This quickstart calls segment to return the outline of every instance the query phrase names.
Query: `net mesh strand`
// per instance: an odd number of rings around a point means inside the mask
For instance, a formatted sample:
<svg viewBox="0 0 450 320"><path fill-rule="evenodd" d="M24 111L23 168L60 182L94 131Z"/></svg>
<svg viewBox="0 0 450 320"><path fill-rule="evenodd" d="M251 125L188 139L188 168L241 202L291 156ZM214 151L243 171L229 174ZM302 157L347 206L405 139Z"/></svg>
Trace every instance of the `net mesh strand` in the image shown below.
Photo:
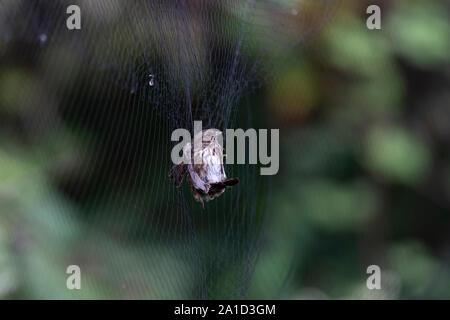
<svg viewBox="0 0 450 320"><path fill-rule="evenodd" d="M88 163L75 173L75 181L61 187L67 195L76 200L80 212L84 213L86 230L77 247L96 257L116 283L124 283L133 290L133 297L162 298L245 298L262 244L270 191L269 178L259 176L259 169L255 165L227 166L227 177L240 177L240 184L213 201L206 203L204 211L194 200L187 187L176 189L167 177L170 166L171 133L176 127L192 130L193 120L201 120L204 128L236 128L238 113L249 113L244 99L276 72L276 59L293 46L305 43L319 32L335 7L338 0L222 1L203 0L187 1L74 1L0 0L0 28L3 43L11 50L3 54L3 63L27 64L40 76L40 86L23 93L33 113L30 126L34 133L50 132L70 141L74 130L84 142L82 150L77 150L77 161ZM81 7L82 30L70 31L66 29L66 8L73 3ZM106 249L91 242L100 229L105 235ZM49 110L45 103L49 98L57 102L57 110ZM129 248L131 243L136 252L126 248L126 254L116 255L117 247ZM251 114L246 126L253 127ZM60 210L70 210L62 202Z"/></svg>

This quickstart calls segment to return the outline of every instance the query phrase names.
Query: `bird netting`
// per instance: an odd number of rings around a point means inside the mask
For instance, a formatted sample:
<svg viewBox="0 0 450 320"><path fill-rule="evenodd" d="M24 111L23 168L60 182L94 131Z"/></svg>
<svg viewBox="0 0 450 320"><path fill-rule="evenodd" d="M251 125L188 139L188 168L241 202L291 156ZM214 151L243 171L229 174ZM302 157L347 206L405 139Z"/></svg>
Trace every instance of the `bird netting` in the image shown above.
<svg viewBox="0 0 450 320"><path fill-rule="evenodd" d="M78 211L83 233L71 246L71 251L80 252L71 262L85 269L93 287L108 277L124 286L118 289L131 291L131 297L158 298L246 298L260 250L264 243L265 222L269 213L270 185L268 176L260 176L256 165L226 165L227 175L240 178L240 184L204 206L204 210L194 201L187 187L176 189L167 176L171 165L171 132L178 127L192 131L195 119L202 121L203 127L220 129L257 126L246 101L250 94L276 73L277 64L292 47L307 42L321 30L335 8L337 0L227 0L119 1L115 0L77 1L0 0L1 69L13 64L28 68L30 77L38 80L24 88L20 98L29 110L25 130L37 155L51 162L54 155L35 141L57 135L59 145L63 146L76 139L82 147L71 151L75 162L65 174L52 171L50 180L69 201L60 201L57 210L61 216L68 212ZM66 27L67 7L75 4L81 8L81 30L70 30ZM57 214L54 228L65 222ZM83 263L88 256L97 262Z"/></svg>

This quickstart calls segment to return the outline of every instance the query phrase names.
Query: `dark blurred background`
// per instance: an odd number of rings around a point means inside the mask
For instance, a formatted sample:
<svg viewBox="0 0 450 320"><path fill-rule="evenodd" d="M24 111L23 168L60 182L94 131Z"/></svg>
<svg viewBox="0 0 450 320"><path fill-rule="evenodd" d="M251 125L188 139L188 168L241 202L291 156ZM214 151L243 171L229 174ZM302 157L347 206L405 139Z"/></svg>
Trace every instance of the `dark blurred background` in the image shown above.
<svg viewBox="0 0 450 320"><path fill-rule="evenodd" d="M263 85L242 99L251 107L239 109L238 119L251 120L254 126L280 129L280 172L270 180L270 192L259 193L267 215L263 238L244 296L250 298L323 299L385 299L450 298L450 54L449 1L388 0L375 2L382 8L382 30L366 29L366 8L375 1L342 0L324 28L313 40L295 47L276 67L276 71ZM128 208L136 203L170 213L171 203L161 199L171 186L165 181L166 171L157 169L166 158L157 158L147 170L138 166L130 171L122 170L125 162L144 163L149 153L168 153L164 145L170 126L159 129L154 124L164 123L164 118L149 111L132 115L118 127L108 120L109 107L117 96L101 87L91 88L93 97L83 98L69 108L61 101L72 94L68 88L91 80L90 75L76 70L84 62L63 43L39 55L32 54L48 40L41 34L38 43L0 38L0 298L190 298L199 284L191 265L180 257L184 243L176 238L156 244L145 240L145 227ZM67 291L65 267L70 264L82 265L82 290ZM367 266L379 265L382 272L382 290L367 290ZM146 174L161 188L160 193L149 194L138 178ZM152 142L150 150L142 150L139 135L144 127ZM219 277L207 285L219 292L227 277ZM83 111L92 108L96 109L98 117L84 122ZM110 10L101 11L105 20L115 20L117 13L112 5ZM179 265L179 271L160 275L157 270L170 270L173 265ZM228 262L223 273L234 274L236 266ZM1 0L3 11L15 2ZM127 132L132 142L125 144L122 139ZM229 203L231 199L224 195L219 203ZM45 81L49 73L57 83ZM120 156L107 158L118 149ZM98 189L111 191L99 195ZM278 50L270 45L265 50Z"/></svg>

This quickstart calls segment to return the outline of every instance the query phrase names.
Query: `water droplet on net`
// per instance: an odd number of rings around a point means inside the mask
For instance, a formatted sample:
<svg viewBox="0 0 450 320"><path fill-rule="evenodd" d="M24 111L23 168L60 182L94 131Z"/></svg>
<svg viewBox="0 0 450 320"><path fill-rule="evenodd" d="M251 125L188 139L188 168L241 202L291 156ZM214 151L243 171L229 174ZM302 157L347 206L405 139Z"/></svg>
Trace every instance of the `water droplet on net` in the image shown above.
<svg viewBox="0 0 450 320"><path fill-rule="evenodd" d="M47 40L47 35L43 33L44 34L40 34L39 36L39 40L42 44L46 42Z"/></svg>
<svg viewBox="0 0 450 320"><path fill-rule="evenodd" d="M150 80L149 78L149 84L150 86L154 86L154 75L150 74L149 76Z"/></svg>
<svg viewBox="0 0 450 320"><path fill-rule="evenodd" d="M294 8L292 9L291 10L291 14L293 15L297 15L298 14L298 10Z"/></svg>
<svg viewBox="0 0 450 320"><path fill-rule="evenodd" d="M131 94L135 94L138 88L138 79L136 75L137 74L133 74L131 80Z"/></svg>

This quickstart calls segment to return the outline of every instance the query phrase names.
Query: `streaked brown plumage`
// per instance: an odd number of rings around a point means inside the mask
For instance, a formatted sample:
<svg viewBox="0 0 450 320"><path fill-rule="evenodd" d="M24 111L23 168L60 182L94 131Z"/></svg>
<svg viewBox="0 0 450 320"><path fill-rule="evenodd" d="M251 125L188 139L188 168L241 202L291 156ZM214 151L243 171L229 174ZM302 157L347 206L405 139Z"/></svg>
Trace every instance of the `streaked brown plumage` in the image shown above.
<svg viewBox="0 0 450 320"><path fill-rule="evenodd" d="M192 158L191 164L186 161L178 165L173 166L169 172L169 176L174 182L176 187L180 187L182 183L184 176L187 175L187 179L190 185L195 200L201 203L204 208L204 200L209 201L221 195L227 187L235 186L240 180L237 178L231 178L227 179L224 168L223 161L223 154L222 147L217 138L223 133L216 129L208 129L200 132L195 135L192 143L187 143L183 149L183 157Z"/></svg>

